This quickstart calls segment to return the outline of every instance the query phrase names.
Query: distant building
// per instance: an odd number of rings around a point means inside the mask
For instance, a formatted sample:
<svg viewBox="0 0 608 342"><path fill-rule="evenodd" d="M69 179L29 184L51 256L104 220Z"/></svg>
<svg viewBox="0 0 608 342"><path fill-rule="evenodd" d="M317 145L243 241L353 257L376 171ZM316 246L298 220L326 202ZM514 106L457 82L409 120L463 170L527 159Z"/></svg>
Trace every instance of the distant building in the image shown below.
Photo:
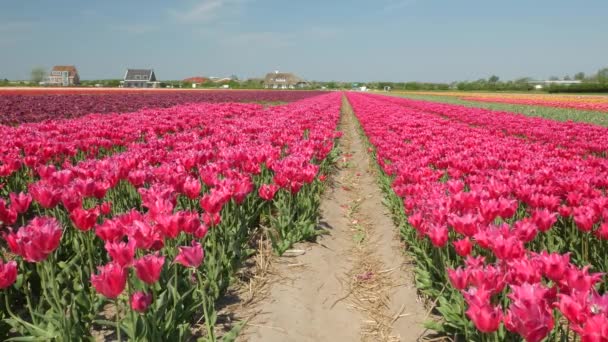
<svg viewBox="0 0 608 342"><path fill-rule="evenodd" d="M529 81L528 83L534 86L534 88L538 90L542 89L546 86L555 85L569 85L580 84L583 82L580 80L542 80L540 81Z"/></svg>
<svg viewBox="0 0 608 342"><path fill-rule="evenodd" d="M209 80L215 83L225 83L229 82L234 81L234 79L230 77L218 77L213 76L209 77Z"/></svg>
<svg viewBox="0 0 608 342"><path fill-rule="evenodd" d="M309 86L308 82L291 73L282 73L278 71L266 74L264 81L264 87L270 89L289 89L304 88Z"/></svg>
<svg viewBox="0 0 608 342"><path fill-rule="evenodd" d="M47 85L54 86L71 86L80 84L79 74L75 66L54 66L51 71L48 77Z"/></svg>
<svg viewBox="0 0 608 342"><path fill-rule="evenodd" d="M208 79L204 77L189 77L191 78L184 79L183 82L185 83L200 84L204 83L208 81Z"/></svg>
<svg viewBox="0 0 608 342"><path fill-rule="evenodd" d="M121 83L123 87L128 88L157 88L160 86L160 82L157 80L153 69L127 69L125 74L124 79Z"/></svg>
<svg viewBox="0 0 608 342"><path fill-rule="evenodd" d="M192 86L192 88L196 88L204 83L208 81L208 79L204 77L191 77L183 80L182 82L186 83L190 83Z"/></svg>

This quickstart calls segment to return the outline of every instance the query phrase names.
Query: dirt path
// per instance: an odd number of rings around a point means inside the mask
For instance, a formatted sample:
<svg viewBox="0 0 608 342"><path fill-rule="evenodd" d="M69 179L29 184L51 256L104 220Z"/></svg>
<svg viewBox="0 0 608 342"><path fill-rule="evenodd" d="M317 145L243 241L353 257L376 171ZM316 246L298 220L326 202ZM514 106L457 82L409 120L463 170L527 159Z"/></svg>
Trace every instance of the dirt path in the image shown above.
<svg viewBox="0 0 608 342"><path fill-rule="evenodd" d="M397 235L397 231L386 209L382 203L383 195L377 184L365 147L358 133L355 119L349 106L345 106L341 126L344 135L340 142L343 156L334 186L325 193L321 208L323 225L330 233L319 239L317 244L300 244L294 248L296 256L278 258L275 264L275 276L267 298L259 304L257 310L260 314L254 318L239 339L252 342L315 341L415 341L423 330L422 324L425 314L424 306L418 301L411 274L407 267Z"/></svg>

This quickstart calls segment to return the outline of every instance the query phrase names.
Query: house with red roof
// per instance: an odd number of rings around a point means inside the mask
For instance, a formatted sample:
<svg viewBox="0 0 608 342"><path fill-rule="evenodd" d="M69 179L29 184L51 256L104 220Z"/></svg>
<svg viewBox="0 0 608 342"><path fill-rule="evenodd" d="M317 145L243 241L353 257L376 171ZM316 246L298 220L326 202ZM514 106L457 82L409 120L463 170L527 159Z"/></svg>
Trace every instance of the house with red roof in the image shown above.
<svg viewBox="0 0 608 342"><path fill-rule="evenodd" d="M192 77L184 79L183 82L186 83L200 84L204 83L208 81L208 79L204 77L196 76L198 77Z"/></svg>
<svg viewBox="0 0 608 342"><path fill-rule="evenodd" d="M51 71L49 75L47 84L53 86L68 86L79 85L80 81L78 72L75 66L71 65L65 66L54 66Z"/></svg>

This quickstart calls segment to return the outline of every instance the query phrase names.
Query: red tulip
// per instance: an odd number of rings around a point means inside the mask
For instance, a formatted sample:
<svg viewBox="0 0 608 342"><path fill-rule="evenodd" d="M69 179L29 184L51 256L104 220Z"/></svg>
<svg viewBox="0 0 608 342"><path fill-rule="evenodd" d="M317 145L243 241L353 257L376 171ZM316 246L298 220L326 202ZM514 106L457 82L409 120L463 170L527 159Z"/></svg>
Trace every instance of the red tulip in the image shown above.
<svg viewBox="0 0 608 342"><path fill-rule="evenodd" d="M533 213L532 219L538 228L543 232L548 231L557 220L557 214L553 213L546 209L541 209L543 210L538 210Z"/></svg>
<svg viewBox="0 0 608 342"><path fill-rule="evenodd" d="M11 232L5 237L12 252L21 256L28 262L38 262L46 259L59 245L62 234L62 230L56 219L48 217L36 217L26 226L19 229L17 233Z"/></svg>
<svg viewBox="0 0 608 342"><path fill-rule="evenodd" d="M205 213L214 214L220 212L223 206L227 201L226 194L221 191L211 191L210 193L203 196L200 201L200 206L204 209Z"/></svg>
<svg viewBox="0 0 608 342"><path fill-rule="evenodd" d="M182 246L179 247L179 252L174 261L186 267L190 267L197 268L201 263L204 257L204 253L203 249L199 243L195 241L192 241L192 247Z"/></svg>
<svg viewBox="0 0 608 342"><path fill-rule="evenodd" d="M468 237L463 239L456 241L453 242L454 247L457 254L463 257L467 256L471 253L473 245L472 244L469 238Z"/></svg>
<svg viewBox="0 0 608 342"><path fill-rule="evenodd" d="M608 222L603 222L594 233L597 237L603 240L608 240Z"/></svg>
<svg viewBox="0 0 608 342"><path fill-rule="evenodd" d="M146 311L151 304L153 298L151 293L147 293L140 291L134 293L133 294L130 299L130 305L133 310L142 313Z"/></svg>
<svg viewBox="0 0 608 342"><path fill-rule="evenodd" d="M205 224L200 224L198 228L195 230L193 234L195 238L199 239L203 239L206 235L208 232L208 226Z"/></svg>
<svg viewBox="0 0 608 342"><path fill-rule="evenodd" d="M178 216L178 224L181 229L185 232L189 234L193 234L200 229L201 224L199 216L196 212L185 211L181 211L175 214Z"/></svg>
<svg viewBox="0 0 608 342"><path fill-rule="evenodd" d="M511 331L516 332L525 338L528 342L539 342L545 338L554 326L554 322L551 309L547 300L548 289L541 284L529 284L527 283L520 286L512 285L511 288L513 292L509 295L511 302L505 322L506 327Z"/></svg>
<svg viewBox="0 0 608 342"><path fill-rule="evenodd" d="M5 263L0 260L0 289L4 289L10 286L16 281L17 275L17 263L13 260Z"/></svg>
<svg viewBox="0 0 608 342"><path fill-rule="evenodd" d="M139 279L148 284L152 284L158 281L165 261L165 257L154 254L149 254L135 261L134 266L136 270L136 273Z"/></svg>
<svg viewBox="0 0 608 342"><path fill-rule="evenodd" d="M196 178L192 177L187 177L184 183L183 187L183 191L185 195L189 198L193 200L196 199L200 196L201 188L202 188L200 183Z"/></svg>
<svg viewBox="0 0 608 342"><path fill-rule="evenodd" d="M477 216L470 214L465 214L464 216L460 216L452 214L448 218L448 223L453 227L455 231L465 236L472 237L476 234L478 230L478 226Z"/></svg>
<svg viewBox="0 0 608 342"><path fill-rule="evenodd" d="M3 199L0 198L0 222L1 222L6 225L13 225L17 220L17 211L13 208L7 208L6 204Z"/></svg>
<svg viewBox="0 0 608 342"><path fill-rule="evenodd" d="M158 250L164 246L164 242L160 232L156 230L145 221L135 220L132 224L128 233L130 239L132 239L136 242L137 248L142 249L147 249Z"/></svg>
<svg viewBox="0 0 608 342"><path fill-rule="evenodd" d="M276 184L262 184L258 190L258 192L259 196L264 200L269 201L273 199L275 195L279 188Z"/></svg>
<svg viewBox="0 0 608 342"><path fill-rule="evenodd" d="M83 200L81 195L75 191L65 191L61 196L61 201L64 207L70 212L78 208L82 208Z"/></svg>
<svg viewBox="0 0 608 342"><path fill-rule="evenodd" d="M70 218L74 224L76 228L82 231L87 231L91 229L95 224L99 215L99 210L96 208L86 210L80 207L74 209L70 214Z"/></svg>
<svg viewBox="0 0 608 342"><path fill-rule="evenodd" d="M468 283L468 272L467 272L460 267L456 270L450 269L447 270L449 279L452 285L458 290L463 290L467 287Z"/></svg>
<svg viewBox="0 0 608 342"><path fill-rule="evenodd" d="M29 192L32 196L42 207L46 209L50 209L56 206L60 199L60 193L49 185L42 182L32 184L29 188Z"/></svg>
<svg viewBox="0 0 608 342"><path fill-rule="evenodd" d="M32 201L32 199L31 195L22 192L18 194L14 193L10 193L9 195L11 202L11 208L15 209L16 213L22 214L26 212L29 208Z"/></svg>
<svg viewBox="0 0 608 342"><path fill-rule="evenodd" d="M427 233L432 243L435 247L441 248L445 246L448 240L448 231L447 227L436 225L432 225L429 229Z"/></svg>
<svg viewBox="0 0 608 342"><path fill-rule="evenodd" d="M124 267L129 266L132 264L135 254L136 244L132 239L127 242L121 242L109 241L105 243L105 248L108 253L113 261Z"/></svg>
<svg viewBox="0 0 608 342"><path fill-rule="evenodd" d="M103 202L99 207L99 210L102 215L106 215L106 216L111 214L112 206L112 202L106 201L107 202Z"/></svg>
<svg viewBox="0 0 608 342"><path fill-rule="evenodd" d="M182 226L180 224L180 218L179 214L161 214L156 217L156 222L157 222L156 226L163 234L167 238L173 239L177 237L181 231Z"/></svg>
<svg viewBox="0 0 608 342"><path fill-rule="evenodd" d="M113 262L103 266L98 267L99 275L91 274L91 282L96 291L108 298L114 299L122 293L126 285L128 275L126 271L122 266L115 262Z"/></svg>
<svg viewBox="0 0 608 342"><path fill-rule="evenodd" d="M252 192L254 188L254 185L248 177L241 177L234 186L233 197L237 204L242 204L248 194Z"/></svg>
<svg viewBox="0 0 608 342"><path fill-rule="evenodd" d="M570 323L577 325L585 323L591 313L590 309L587 306L586 300L579 295L574 297L564 294L558 294L559 301L556 305L564 316L567 318Z"/></svg>
<svg viewBox="0 0 608 342"><path fill-rule="evenodd" d="M529 242L533 240L539 232L539 229L532 220L528 218L524 218L523 220L518 221L514 223L513 229L518 239L525 243Z"/></svg>
<svg viewBox="0 0 608 342"><path fill-rule="evenodd" d="M582 328L578 328L577 330L581 337L581 342L603 342L608 341L608 318L604 315L595 315L590 318Z"/></svg>
<svg viewBox="0 0 608 342"><path fill-rule="evenodd" d="M106 242L111 241L116 241L122 239L125 234L123 230L121 225L116 222L116 221L111 219L106 219L102 224L95 226L95 234L101 239Z"/></svg>
<svg viewBox="0 0 608 342"><path fill-rule="evenodd" d="M521 257L525 253L524 249L523 242L514 236L509 237L505 239L504 237L498 236L495 240L491 241L491 245L490 247L498 259L507 260L516 258Z"/></svg>
<svg viewBox="0 0 608 342"><path fill-rule="evenodd" d="M570 266L570 262L569 253L564 254L552 253L550 254L544 251L539 255L539 259L542 264L542 271L546 277L556 282L560 280L566 276L566 272Z"/></svg>
<svg viewBox="0 0 608 342"><path fill-rule="evenodd" d="M566 270L565 275L565 280L568 286L572 289L585 293L591 290L595 284L597 284L601 279L603 275L602 273L598 273L590 274L588 272L590 266L586 266L581 270L575 267L570 267Z"/></svg>
<svg viewBox="0 0 608 342"><path fill-rule="evenodd" d="M208 213L204 213L203 216L203 221L205 225L210 226L216 226L220 224L221 220L221 215L218 213L212 213L214 214Z"/></svg>
<svg viewBox="0 0 608 342"><path fill-rule="evenodd" d="M574 221L579 229L582 231L587 232L591 231L595 222L594 212L592 208L585 206L580 207L576 208L575 207L573 217L574 215Z"/></svg>
<svg viewBox="0 0 608 342"><path fill-rule="evenodd" d="M480 306L474 305L470 305L466 312L467 315L475 325L478 330L485 333L492 333L498 329L503 317L502 312L499 307L492 307L489 305L484 305Z"/></svg>

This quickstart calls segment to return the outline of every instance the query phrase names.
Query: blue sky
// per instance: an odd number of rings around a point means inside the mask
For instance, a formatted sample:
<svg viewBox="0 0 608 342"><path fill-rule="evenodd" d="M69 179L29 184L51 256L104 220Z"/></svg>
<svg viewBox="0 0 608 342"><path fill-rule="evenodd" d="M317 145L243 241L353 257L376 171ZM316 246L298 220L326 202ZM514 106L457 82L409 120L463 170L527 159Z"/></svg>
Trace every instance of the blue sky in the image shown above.
<svg viewBox="0 0 608 342"><path fill-rule="evenodd" d="M259 77L272 70L292 71L309 80L375 81L379 80L448 82L454 80L471 80L498 74L503 80L526 76L546 78L552 75L561 76L581 71L592 73L608 65L608 1L602 0L484 0L378 0L374 1L214 0L144 1L21 0L0 3L0 78L27 79L32 68L38 66L49 68L56 64L76 64L83 79L121 78L126 67L153 67L160 79L180 79L191 76L227 76L235 74L242 78Z"/></svg>

